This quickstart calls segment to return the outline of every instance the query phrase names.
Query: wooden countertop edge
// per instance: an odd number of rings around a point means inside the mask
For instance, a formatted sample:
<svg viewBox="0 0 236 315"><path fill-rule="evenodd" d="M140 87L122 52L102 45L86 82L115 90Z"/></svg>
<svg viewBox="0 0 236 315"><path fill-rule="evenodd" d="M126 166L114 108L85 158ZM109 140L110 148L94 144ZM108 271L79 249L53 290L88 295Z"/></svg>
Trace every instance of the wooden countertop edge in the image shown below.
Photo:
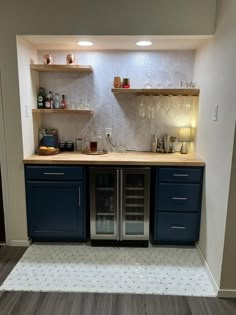
<svg viewBox="0 0 236 315"><path fill-rule="evenodd" d="M181 155L172 156L168 156L167 160L163 160L163 156L161 157L157 155L153 161L153 155L145 153L144 154L143 158L139 152L139 156L127 156L124 160L114 156L106 156L107 158L102 157L100 161L98 156L90 156L88 160L86 160L85 155L83 159L76 157L76 155L72 153L62 157L61 155L47 156L40 156L36 155L30 156L24 159L22 163L26 164L59 165L122 165L147 166L201 166L205 166L205 162L200 159L194 155L188 156L185 157L185 161ZM152 159L150 160L151 155Z"/></svg>
<svg viewBox="0 0 236 315"><path fill-rule="evenodd" d="M148 162L118 162L120 161L114 162L109 162L103 161L97 162L91 161L87 162L81 161L41 161L29 160L24 162L25 165L33 164L38 165L36 164L45 165L112 165L141 166L201 166L201 167L205 166L205 163L201 162L154 162L156 163Z"/></svg>

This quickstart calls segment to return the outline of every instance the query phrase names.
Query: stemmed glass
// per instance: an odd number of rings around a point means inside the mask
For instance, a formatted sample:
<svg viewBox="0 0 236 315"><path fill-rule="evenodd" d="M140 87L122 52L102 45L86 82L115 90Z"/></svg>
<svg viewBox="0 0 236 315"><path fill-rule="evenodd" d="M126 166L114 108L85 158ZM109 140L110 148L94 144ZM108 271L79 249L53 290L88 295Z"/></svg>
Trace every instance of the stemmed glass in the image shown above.
<svg viewBox="0 0 236 315"><path fill-rule="evenodd" d="M156 103L155 101L156 105L156 114L158 115L161 108L162 98L162 96L158 95L160 96L156 96Z"/></svg>
<svg viewBox="0 0 236 315"><path fill-rule="evenodd" d="M186 99L185 107L186 111L190 110L192 107L192 97L191 96L187 96Z"/></svg>

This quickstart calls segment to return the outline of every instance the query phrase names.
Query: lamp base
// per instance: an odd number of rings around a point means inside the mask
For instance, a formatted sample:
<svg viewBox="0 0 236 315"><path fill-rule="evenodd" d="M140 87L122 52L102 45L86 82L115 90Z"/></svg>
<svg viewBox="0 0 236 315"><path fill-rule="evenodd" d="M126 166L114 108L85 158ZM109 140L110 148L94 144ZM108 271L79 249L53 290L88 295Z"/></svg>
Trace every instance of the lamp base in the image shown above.
<svg viewBox="0 0 236 315"><path fill-rule="evenodd" d="M183 154L187 154L188 152L188 146L186 142L183 142L181 148L180 153Z"/></svg>

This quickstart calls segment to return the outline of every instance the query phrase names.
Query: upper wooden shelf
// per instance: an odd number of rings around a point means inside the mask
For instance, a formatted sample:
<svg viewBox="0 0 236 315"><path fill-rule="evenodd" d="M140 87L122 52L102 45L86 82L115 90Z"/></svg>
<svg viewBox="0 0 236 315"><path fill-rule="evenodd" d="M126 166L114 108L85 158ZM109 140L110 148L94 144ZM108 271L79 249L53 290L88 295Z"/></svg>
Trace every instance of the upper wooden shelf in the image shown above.
<svg viewBox="0 0 236 315"><path fill-rule="evenodd" d="M30 64L30 69L33 70L40 72L93 72L93 68L89 65L61 65L55 64L50 65L40 64Z"/></svg>
<svg viewBox="0 0 236 315"><path fill-rule="evenodd" d="M32 109L33 114L34 113L49 114L53 114L57 113L62 114L88 114L92 115L93 114L93 110L87 109L69 110L71 109Z"/></svg>
<svg viewBox="0 0 236 315"><path fill-rule="evenodd" d="M168 95L177 96L198 96L200 92L200 90L198 89L194 89L190 88L186 89L182 88L175 88L159 89L155 89L151 88L145 89L125 88L112 88L111 92L112 91L115 94L128 94L147 95L159 95L170 96Z"/></svg>

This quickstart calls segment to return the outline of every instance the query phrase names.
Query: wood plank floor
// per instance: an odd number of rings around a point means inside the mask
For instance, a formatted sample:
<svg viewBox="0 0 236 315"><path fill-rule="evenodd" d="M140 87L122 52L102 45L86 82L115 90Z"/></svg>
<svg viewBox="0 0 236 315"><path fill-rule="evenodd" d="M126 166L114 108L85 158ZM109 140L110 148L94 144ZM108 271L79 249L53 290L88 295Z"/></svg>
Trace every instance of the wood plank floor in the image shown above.
<svg viewBox="0 0 236 315"><path fill-rule="evenodd" d="M17 292L16 292L0 292L0 315L31 315L35 314L52 315L142 315L236 315L236 299L201 298L193 297L169 296L142 295L120 294L74 293ZM0 284L3 282L25 251L25 248L15 247L0 248Z"/></svg>

